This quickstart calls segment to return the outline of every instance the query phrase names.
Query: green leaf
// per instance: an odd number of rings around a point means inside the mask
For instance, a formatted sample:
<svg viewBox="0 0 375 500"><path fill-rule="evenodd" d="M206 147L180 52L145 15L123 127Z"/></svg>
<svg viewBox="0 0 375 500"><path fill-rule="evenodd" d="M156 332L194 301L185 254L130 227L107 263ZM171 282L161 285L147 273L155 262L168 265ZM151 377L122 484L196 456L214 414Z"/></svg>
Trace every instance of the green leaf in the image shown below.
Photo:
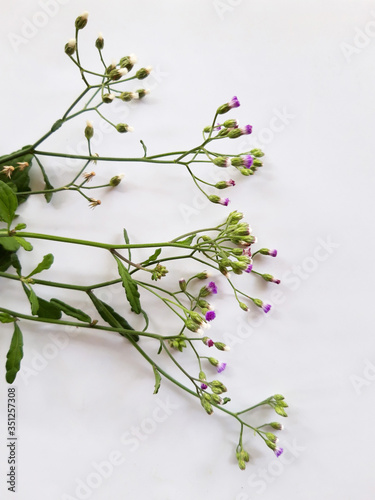
<svg viewBox="0 0 375 500"><path fill-rule="evenodd" d="M23 338L22 333L17 323L14 323L14 332L12 337L10 346L9 350L7 354L6 369L6 380L9 384L13 383L20 368L21 361L23 357Z"/></svg>
<svg viewBox="0 0 375 500"><path fill-rule="evenodd" d="M15 318L9 314L0 312L0 322L3 323L7 323L14 322L15 320Z"/></svg>
<svg viewBox="0 0 375 500"><path fill-rule="evenodd" d="M15 255L14 252L8 251L3 248L4 247L0 245L0 271L2 272L6 272L8 268L12 265L12 256ZM1 240L3 238L0 238L0 242Z"/></svg>
<svg viewBox="0 0 375 500"><path fill-rule="evenodd" d="M59 119L52 125L51 130L53 132L57 131L62 125L63 125L64 121L65 120Z"/></svg>
<svg viewBox="0 0 375 500"><path fill-rule="evenodd" d="M153 365L153 369L155 377L155 383L154 390L153 394L157 394L159 390L161 383L161 377L159 372L155 366L156 365Z"/></svg>
<svg viewBox="0 0 375 500"><path fill-rule="evenodd" d="M13 190L4 182L0 180L0 218L10 226L14 218L16 210L18 206L17 198Z"/></svg>
<svg viewBox="0 0 375 500"><path fill-rule="evenodd" d="M147 155L147 148L143 141L141 139L140 142L142 146L144 153L144 157L148 156Z"/></svg>
<svg viewBox="0 0 375 500"><path fill-rule="evenodd" d="M22 150L20 150L21 155L14 159L14 160L2 162L0 166L0 170L2 170L2 167L6 165L11 165L15 167L15 169L10 179L4 174L0 174L0 180L9 185L15 193L20 192L26 192L30 191L30 180L29 173L31 166L33 155L27 154L22 155ZM23 195L17 195L18 203L19 204L23 203L29 197L28 193ZM18 163L23 163L21 162L26 162L30 165L22 170L18 167ZM32 146L27 146L27 148L22 148L25 149L29 148Z"/></svg>
<svg viewBox="0 0 375 500"><path fill-rule="evenodd" d="M129 245L130 244L130 240L126 229L124 227L123 231L125 243ZM131 262L131 250L132 249L128 248L128 258ZM129 263L128 269L130 269L130 265Z"/></svg>
<svg viewBox="0 0 375 500"><path fill-rule="evenodd" d="M49 269L52 265L54 260L54 256L52 254L48 254L43 257L42 263L41 261L36 267L27 277L28 278L45 270Z"/></svg>
<svg viewBox="0 0 375 500"><path fill-rule="evenodd" d="M60 319L62 315L60 308L54 304L48 301L37 296L34 291L23 283L23 287L27 296L28 296L29 300L32 305L32 312L33 310L33 303L36 303L35 298L36 297L38 303L38 308L36 313L35 313L38 317L42 318L55 319ZM31 297L34 293L35 297Z"/></svg>
<svg viewBox="0 0 375 500"><path fill-rule="evenodd" d="M161 248L160 248L156 250L147 260L142 263L143 266L145 266L156 260L160 254L162 250Z"/></svg>
<svg viewBox="0 0 375 500"><path fill-rule="evenodd" d="M12 253L10 258L11 262L11 264L14 268L19 276L21 276L22 270L22 268L20 262L16 253Z"/></svg>
<svg viewBox="0 0 375 500"><path fill-rule="evenodd" d="M17 236L14 237L20 246L21 246L27 251L29 251L33 250L33 247L31 243L27 241L24 238Z"/></svg>
<svg viewBox="0 0 375 500"><path fill-rule="evenodd" d="M6 250L11 251L9 252L14 252L18 250L20 246L20 244L15 237L11 236L7 236L3 237L4 236L0 237L0 245Z"/></svg>
<svg viewBox="0 0 375 500"><path fill-rule="evenodd" d="M94 292L89 291L88 294L98 312L104 321L114 328L120 328L128 330L134 330L134 328L120 315L109 305L97 298L93 293ZM127 338L131 337L132 340L138 342L139 338L138 334L126 334L119 332L119 334Z"/></svg>
<svg viewBox="0 0 375 500"><path fill-rule="evenodd" d="M190 246L196 236L196 234L190 236L184 240L178 241L175 243L185 244L183 245L188 245Z"/></svg>
<svg viewBox="0 0 375 500"><path fill-rule="evenodd" d="M37 315L38 313L39 307L40 307L38 298L31 286L30 285L28 297L31 305L31 309L32 315Z"/></svg>
<svg viewBox="0 0 375 500"><path fill-rule="evenodd" d="M24 223L19 223L21 224L17 224L14 229L16 230L14 231L18 231L26 228L28 226Z"/></svg>
<svg viewBox="0 0 375 500"><path fill-rule="evenodd" d="M35 158L41 170L42 175L45 183L45 190L54 189L54 187L49 180L49 179L45 170L42 164L36 156ZM52 192L48 193L45 193L44 196L48 204L51 201L53 194Z"/></svg>
<svg viewBox="0 0 375 500"><path fill-rule="evenodd" d="M140 314L142 309L140 302L140 297L137 285L135 281L134 281L129 273L120 260L115 256L116 261L118 265L118 269L126 295L128 301L131 307L131 310L137 314Z"/></svg>
<svg viewBox="0 0 375 500"><path fill-rule="evenodd" d="M49 302L59 308L62 312L69 316L73 317L83 322L92 323L92 319L85 313L81 310L73 307L68 304L67 304L60 300L52 298Z"/></svg>

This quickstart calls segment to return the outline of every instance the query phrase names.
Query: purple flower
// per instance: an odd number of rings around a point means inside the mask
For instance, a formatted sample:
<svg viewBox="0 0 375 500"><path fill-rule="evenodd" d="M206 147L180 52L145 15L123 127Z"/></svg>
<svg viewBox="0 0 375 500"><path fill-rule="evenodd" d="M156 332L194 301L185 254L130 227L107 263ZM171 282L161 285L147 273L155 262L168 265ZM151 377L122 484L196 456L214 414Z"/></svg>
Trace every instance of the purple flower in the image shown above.
<svg viewBox="0 0 375 500"><path fill-rule="evenodd" d="M274 451L274 452L277 458L278 457L283 453L283 448L279 447L277 447Z"/></svg>
<svg viewBox="0 0 375 500"><path fill-rule="evenodd" d="M253 157L251 155L247 155L243 157L243 163L245 168L250 168L252 166L253 162Z"/></svg>
<svg viewBox="0 0 375 500"><path fill-rule="evenodd" d="M201 389L205 390L205 388L206 390L208 386L204 383L201 384Z"/></svg>
<svg viewBox="0 0 375 500"><path fill-rule="evenodd" d="M277 256L277 250L275 249L271 250L270 249L269 254L270 256L275 257Z"/></svg>
<svg viewBox="0 0 375 500"><path fill-rule="evenodd" d="M231 186L235 186L235 181L231 179L227 181L226 182L226 183L228 187Z"/></svg>
<svg viewBox="0 0 375 500"><path fill-rule="evenodd" d="M217 372L220 373L224 371L226 367L226 363L224 362L220 363L217 366Z"/></svg>
<svg viewBox="0 0 375 500"><path fill-rule="evenodd" d="M264 304L263 303L262 308L265 313L268 313L270 311L271 307L271 305L269 304Z"/></svg>
<svg viewBox="0 0 375 500"><path fill-rule="evenodd" d="M246 126L240 129L243 135L247 135L252 133L252 126L250 125L246 125Z"/></svg>
<svg viewBox="0 0 375 500"><path fill-rule="evenodd" d="M250 273L252 271L253 265L251 264L249 264L247 268L245 270L246 273Z"/></svg>
<svg viewBox="0 0 375 500"><path fill-rule="evenodd" d="M230 202L229 198L224 198L226 199L221 198L219 201L220 204L224 206L228 206L229 202Z"/></svg>
<svg viewBox="0 0 375 500"><path fill-rule="evenodd" d="M212 310L210 310L205 314L205 318L207 321L211 321L215 319L216 315L214 311Z"/></svg>
<svg viewBox="0 0 375 500"><path fill-rule="evenodd" d="M240 102L239 102L237 97L235 96L230 100L232 101L228 102L228 105L230 109L239 107L240 106Z"/></svg>
<svg viewBox="0 0 375 500"><path fill-rule="evenodd" d="M273 278L272 281L272 282L276 284L280 284L280 279Z"/></svg>
<svg viewBox="0 0 375 500"><path fill-rule="evenodd" d="M210 347L214 346L214 341L212 339L208 339L206 344L209 348Z"/></svg>
<svg viewBox="0 0 375 500"><path fill-rule="evenodd" d="M214 128L214 130L221 130L222 127L218 122Z"/></svg>
<svg viewBox="0 0 375 500"><path fill-rule="evenodd" d="M246 248L244 248L242 254L245 255L249 256L250 257L252 256L252 252L250 247Z"/></svg>
<svg viewBox="0 0 375 500"><path fill-rule="evenodd" d="M217 294L217 288L215 283L211 281L207 286L207 290L208 289L210 293L215 294Z"/></svg>

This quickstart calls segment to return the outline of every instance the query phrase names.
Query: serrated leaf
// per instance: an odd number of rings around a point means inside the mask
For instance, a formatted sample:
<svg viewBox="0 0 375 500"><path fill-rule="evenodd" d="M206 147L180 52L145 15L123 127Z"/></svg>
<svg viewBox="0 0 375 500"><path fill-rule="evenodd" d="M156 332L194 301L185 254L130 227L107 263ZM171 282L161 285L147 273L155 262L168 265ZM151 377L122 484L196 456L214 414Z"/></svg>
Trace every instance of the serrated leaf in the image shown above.
<svg viewBox="0 0 375 500"><path fill-rule="evenodd" d="M160 248L156 250L147 260L142 263L143 266L145 266L156 260L160 254L162 250L161 248Z"/></svg>
<svg viewBox="0 0 375 500"><path fill-rule="evenodd" d="M16 321L14 320L16 319L12 316L6 313L2 313L1 311L0 316L0 322L3 323L8 323Z"/></svg>
<svg viewBox="0 0 375 500"><path fill-rule="evenodd" d="M154 390L153 394L157 394L159 390L161 383L161 377L159 372L155 366L156 365L153 365L153 369L155 377L155 383Z"/></svg>
<svg viewBox="0 0 375 500"><path fill-rule="evenodd" d="M67 304L60 300L52 298L49 302L59 308L62 312L69 316L73 317L83 322L92 323L92 319L85 313L81 310L73 307L68 304Z"/></svg>
<svg viewBox="0 0 375 500"><path fill-rule="evenodd" d="M8 228L13 221L18 205L17 198L13 190L4 182L0 180L0 217L4 222L8 224Z"/></svg>
<svg viewBox="0 0 375 500"><path fill-rule="evenodd" d="M178 241L175 243L185 244L183 245L188 245L190 246L196 236L196 234L190 236L184 240Z"/></svg>
<svg viewBox="0 0 375 500"><path fill-rule="evenodd" d="M23 357L23 338L22 333L17 323L14 323L14 332L12 337L10 346L9 350L7 354L6 369L6 380L9 384L13 383L20 368L21 361Z"/></svg>
<svg viewBox="0 0 375 500"><path fill-rule="evenodd" d="M21 246L27 251L32 251L33 249L33 247L31 243L27 241L24 238L17 236L14 237L20 246Z"/></svg>
<svg viewBox="0 0 375 500"><path fill-rule="evenodd" d="M89 291L88 294L98 312L104 321L114 328L120 328L128 330L134 330L134 328L119 314L109 305L97 298L93 293L94 292ZM119 334L127 338L130 337L134 341L138 342L140 337L136 334L126 334L119 332Z"/></svg>
<svg viewBox="0 0 375 500"><path fill-rule="evenodd" d="M140 314L142 309L140 302L140 297L137 285L135 281L134 281L129 273L120 260L115 256L116 261L118 265L118 270L120 275L127 299L131 307L131 310L137 314Z"/></svg>
<svg viewBox="0 0 375 500"><path fill-rule="evenodd" d="M36 267L27 277L28 278L43 271L44 270L48 270L52 265L54 261L54 257L52 254L48 254L43 257L43 259Z"/></svg>

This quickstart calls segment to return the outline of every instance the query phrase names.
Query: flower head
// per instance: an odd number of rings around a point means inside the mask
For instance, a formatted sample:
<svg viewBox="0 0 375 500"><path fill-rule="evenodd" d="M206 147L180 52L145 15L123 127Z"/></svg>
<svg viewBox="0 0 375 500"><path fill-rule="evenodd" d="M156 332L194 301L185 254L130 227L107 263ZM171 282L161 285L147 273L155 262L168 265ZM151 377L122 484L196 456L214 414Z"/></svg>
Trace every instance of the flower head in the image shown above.
<svg viewBox="0 0 375 500"><path fill-rule="evenodd" d="M205 317L206 321L211 321L215 319L216 315L214 311L212 310L210 310L206 312Z"/></svg>
<svg viewBox="0 0 375 500"><path fill-rule="evenodd" d="M228 102L228 106L232 109L232 108L236 108L240 106L240 103L237 97L235 96Z"/></svg>
<svg viewBox="0 0 375 500"><path fill-rule="evenodd" d="M84 173L83 176L85 178L86 182L88 182L96 175L95 172L91 171L93 172L88 173Z"/></svg>
<svg viewBox="0 0 375 500"><path fill-rule="evenodd" d="M271 307L271 305L269 304L264 304L263 303L262 308L265 313L268 313L270 311Z"/></svg>
<svg viewBox="0 0 375 500"><path fill-rule="evenodd" d="M222 362L217 365L217 372L220 373L224 371L226 367L227 364L224 362Z"/></svg>
<svg viewBox="0 0 375 500"><path fill-rule="evenodd" d="M201 389L204 390L208 388L208 387L205 383L201 383Z"/></svg>
<svg viewBox="0 0 375 500"><path fill-rule="evenodd" d="M210 293L215 294L217 294L217 288L216 284L212 281L210 282L209 283L206 288L208 289Z"/></svg>
<svg viewBox="0 0 375 500"><path fill-rule="evenodd" d="M95 208L96 206L101 205L101 201L94 198L90 198L89 201L90 201L89 205L91 208Z"/></svg>
<svg viewBox="0 0 375 500"><path fill-rule="evenodd" d="M224 198L226 199L221 198L218 203L224 206L228 206L229 202L230 202L229 198Z"/></svg>
<svg viewBox="0 0 375 500"><path fill-rule="evenodd" d="M29 163L27 162L17 162L18 167L20 171L23 171L25 168L29 167Z"/></svg>
<svg viewBox="0 0 375 500"><path fill-rule="evenodd" d="M253 265L251 264L249 264L247 268L245 270L246 273L250 273L252 271Z"/></svg>
<svg viewBox="0 0 375 500"><path fill-rule="evenodd" d="M277 447L274 451L274 452L277 458L278 457L283 453L283 448L279 447Z"/></svg>
<svg viewBox="0 0 375 500"><path fill-rule="evenodd" d="M1 172L9 178L11 178L11 176L14 170L14 167L12 166L4 166Z"/></svg>

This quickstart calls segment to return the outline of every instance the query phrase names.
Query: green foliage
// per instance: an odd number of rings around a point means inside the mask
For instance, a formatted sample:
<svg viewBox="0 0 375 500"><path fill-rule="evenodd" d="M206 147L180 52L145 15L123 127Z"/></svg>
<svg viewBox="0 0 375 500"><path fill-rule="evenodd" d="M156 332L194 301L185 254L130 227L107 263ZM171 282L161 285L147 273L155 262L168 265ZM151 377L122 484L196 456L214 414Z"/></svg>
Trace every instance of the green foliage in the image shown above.
<svg viewBox="0 0 375 500"><path fill-rule="evenodd" d="M57 307L64 313L69 316L73 317L83 322L92 323L92 319L85 313L81 310L73 307L68 304L67 304L60 300L52 298L50 301L51 304Z"/></svg>
<svg viewBox="0 0 375 500"><path fill-rule="evenodd" d="M20 152L20 156L10 161L0 163L0 171L7 165L13 166L15 169L10 179L4 173L0 173L0 180L10 186L14 192L26 192L30 191L30 179L29 174L33 157L31 154L22 155L22 149ZM18 204L23 203L28 198L28 194L17 196L18 200ZM18 163L22 163L26 162L30 165L22 170L18 167ZM26 146L27 149L31 146Z"/></svg>
<svg viewBox="0 0 375 500"><path fill-rule="evenodd" d="M7 354L6 369L6 380L9 384L13 383L20 368L21 361L23 357L23 338L22 333L17 323L15 321L14 326L14 332L12 337L10 346L9 350Z"/></svg>
<svg viewBox="0 0 375 500"><path fill-rule="evenodd" d="M120 260L115 256L116 261L118 265L118 270L120 275L127 299L131 307L131 310L137 314L140 314L142 310L140 302L140 296L138 290L137 284L132 278L128 271L124 266Z"/></svg>

